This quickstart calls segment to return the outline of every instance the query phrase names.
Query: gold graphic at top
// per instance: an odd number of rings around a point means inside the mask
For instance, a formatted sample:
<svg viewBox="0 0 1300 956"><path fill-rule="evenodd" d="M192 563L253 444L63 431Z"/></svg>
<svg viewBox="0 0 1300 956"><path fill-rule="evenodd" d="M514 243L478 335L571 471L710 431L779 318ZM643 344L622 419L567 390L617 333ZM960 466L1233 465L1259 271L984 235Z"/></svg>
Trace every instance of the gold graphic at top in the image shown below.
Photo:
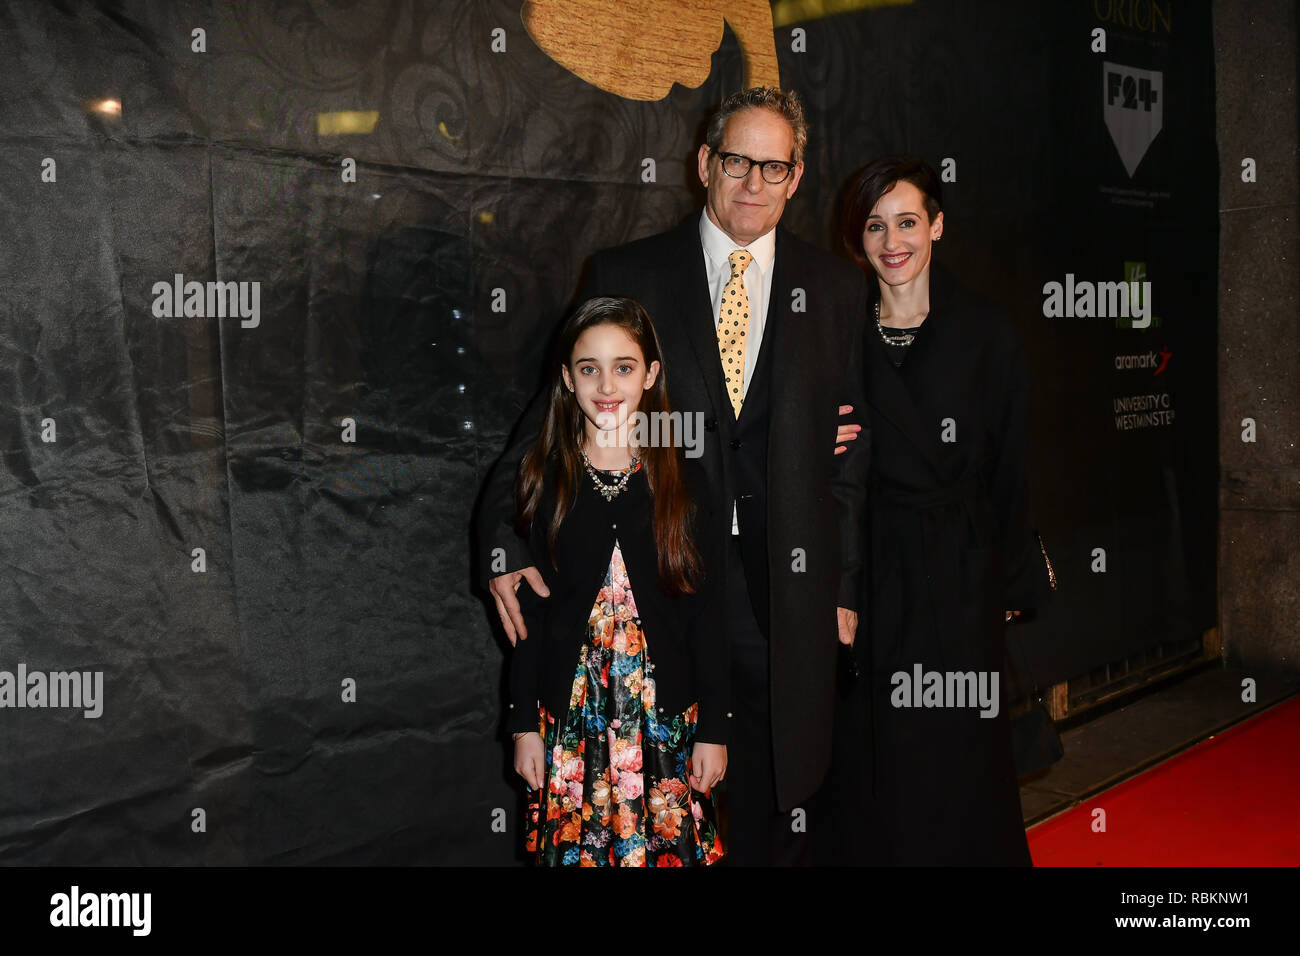
<svg viewBox="0 0 1300 956"><path fill-rule="evenodd" d="M592 85L630 100L658 100L666 96L674 83L690 88L700 87L710 73L712 55L721 44L725 23L731 26L744 56L745 71L744 86L780 86L771 9L767 0L620 0L527 0L520 13L525 27L537 46L556 62Z"/></svg>

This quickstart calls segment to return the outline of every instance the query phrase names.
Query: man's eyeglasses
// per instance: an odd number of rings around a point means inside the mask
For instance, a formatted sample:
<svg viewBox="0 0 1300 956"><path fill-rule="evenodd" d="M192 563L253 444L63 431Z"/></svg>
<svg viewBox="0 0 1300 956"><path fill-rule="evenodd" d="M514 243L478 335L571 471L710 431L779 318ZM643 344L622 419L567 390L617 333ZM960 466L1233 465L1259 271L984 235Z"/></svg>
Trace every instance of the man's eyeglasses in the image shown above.
<svg viewBox="0 0 1300 956"><path fill-rule="evenodd" d="M720 160L724 172L731 178L745 178L749 173L752 166L756 165L760 167L761 176L766 183L776 185L786 181L795 167L795 163L772 160L759 161L740 154L715 151Z"/></svg>

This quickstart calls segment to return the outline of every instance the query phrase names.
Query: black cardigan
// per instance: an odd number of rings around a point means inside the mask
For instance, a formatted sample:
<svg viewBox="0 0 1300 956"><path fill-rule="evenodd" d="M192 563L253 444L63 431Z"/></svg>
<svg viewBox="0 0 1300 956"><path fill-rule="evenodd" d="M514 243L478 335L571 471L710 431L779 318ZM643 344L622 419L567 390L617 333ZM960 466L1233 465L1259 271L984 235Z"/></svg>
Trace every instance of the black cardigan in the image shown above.
<svg viewBox="0 0 1300 956"><path fill-rule="evenodd" d="M669 599L658 584L658 553L653 534L653 501L644 469L634 474L623 491L607 503L594 488L590 476L581 472L576 497L558 532L553 566L546 534L555 503L553 483L549 474L527 546L551 593L543 600L523 581L517 592L529 637L518 642L512 655L509 730L514 733L538 730L538 702L559 720L566 714L582 645L591 639L587 620L606 575L615 540L619 543L654 672L656 708L668 720L698 701L696 741L725 744L730 712L729 665L722 618L724 517L711 503L703 470L688 460L684 470L695 509L694 540L706 573L693 594Z"/></svg>

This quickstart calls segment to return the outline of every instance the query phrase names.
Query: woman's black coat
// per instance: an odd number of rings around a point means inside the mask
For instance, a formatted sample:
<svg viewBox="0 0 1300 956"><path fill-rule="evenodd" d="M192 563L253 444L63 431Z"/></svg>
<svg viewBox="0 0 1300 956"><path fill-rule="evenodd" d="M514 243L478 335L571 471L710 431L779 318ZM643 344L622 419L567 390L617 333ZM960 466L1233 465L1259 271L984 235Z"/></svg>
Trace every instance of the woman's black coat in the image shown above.
<svg viewBox="0 0 1300 956"><path fill-rule="evenodd" d="M874 724L875 820L867 825L869 855L878 862L901 864L1029 864L1011 747L1004 663L1004 611L1034 607L1047 577L1027 520L1028 372L1024 351L1006 318L986 303L959 288L940 265L931 268L930 311L900 368L873 327L867 348L868 411L872 446L870 510L872 553L869 646L870 704ZM924 672L969 672L998 677L997 715L983 718L978 707L897 707L900 671L913 679L918 663Z"/></svg>
<svg viewBox="0 0 1300 956"><path fill-rule="evenodd" d="M644 634L647 655L653 664L657 709L670 719L698 701L696 741L726 744L726 727L730 717L729 664L722 622L721 566L714 542L722 539L719 512L712 506L702 470L689 460L684 470L695 511L693 534L705 573L694 594L670 599L658 582L658 554L653 533L653 500L644 469L632 476L623 492L607 502L594 488L589 474L580 473L576 498L559 529L553 565L546 534L555 503L553 478L549 475L529 540L531 554L551 594L543 600L524 581L517 592L529 636L516 644L511 663L511 698L509 725L511 732L538 731L538 702L561 721L567 710L582 644L591 640L588 620L598 592L603 585L615 541L619 543Z"/></svg>

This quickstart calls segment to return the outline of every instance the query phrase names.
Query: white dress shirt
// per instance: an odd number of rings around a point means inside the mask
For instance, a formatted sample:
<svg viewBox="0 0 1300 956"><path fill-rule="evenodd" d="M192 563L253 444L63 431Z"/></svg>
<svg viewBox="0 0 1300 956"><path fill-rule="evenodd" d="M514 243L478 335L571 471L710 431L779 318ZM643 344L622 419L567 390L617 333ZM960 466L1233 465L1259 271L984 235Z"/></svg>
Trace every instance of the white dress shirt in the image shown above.
<svg viewBox="0 0 1300 956"><path fill-rule="evenodd" d="M738 249L745 249L753 258L742 276L750 306L750 315L746 338L744 379L742 385L742 395L746 394L754 373L762 341L770 299L775 252L775 230L771 230L745 246L740 246L713 223L705 209L701 213L699 229L715 327L720 320L722 296L731 275L730 254ZM732 535L739 534L738 515L734 502Z"/></svg>

